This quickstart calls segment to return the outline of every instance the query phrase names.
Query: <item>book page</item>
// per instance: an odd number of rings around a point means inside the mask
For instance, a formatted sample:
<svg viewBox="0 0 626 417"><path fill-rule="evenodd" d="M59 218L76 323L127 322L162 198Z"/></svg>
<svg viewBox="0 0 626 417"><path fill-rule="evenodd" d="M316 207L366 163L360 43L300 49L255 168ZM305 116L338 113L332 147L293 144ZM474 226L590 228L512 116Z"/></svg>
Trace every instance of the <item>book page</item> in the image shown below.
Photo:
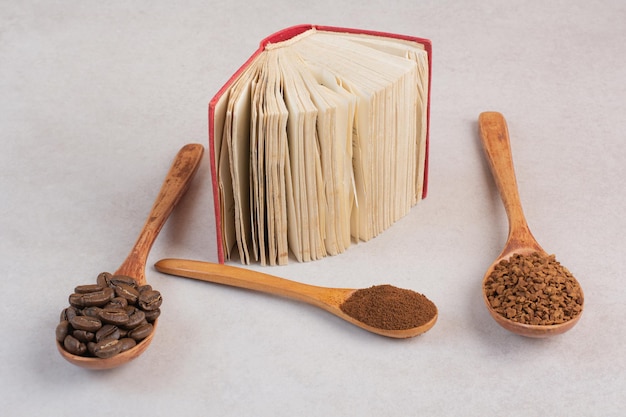
<svg viewBox="0 0 626 417"><path fill-rule="evenodd" d="M327 103L334 103L335 117L334 121L335 127L335 139L329 139L333 145L333 151L331 156L333 164L333 181L336 181L336 187L332 192L340 194L338 212L342 213L341 219L337 221L337 226L342 230L339 234L343 239L345 247L349 246L354 229L351 225L353 212L358 218L358 203L355 176L355 172L353 168L354 148L353 138L354 138L357 103L357 97L342 86L341 81L332 72L308 62L306 67L311 73L317 84L317 91L322 94ZM359 235L353 234L357 239Z"/></svg>
<svg viewBox="0 0 626 417"><path fill-rule="evenodd" d="M291 46L303 57L306 63L322 67L336 75L344 88L358 97L357 113L355 118L356 134L354 138L354 166L357 195L357 204L353 213L353 234L364 241L370 239L385 229L406 212L405 205L400 202L401 209L397 209L398 182L393 180L401 177L406 179L407 160L412 154L406 153L406 144L416 139L407 137L406 129L398 131L397 117L399 112L409 113L406 109L405 98L399 91L402 78L415 73L415 64L403 58L392 56L342 38L322 35L308 37ZM403 189L402 194L407 195Z"/></svg>
<svg viewBox="0 0 626 417"><path fill-rule="evenodd" d="M222 96L214 114L214 143L216 155L216 168L219 193L223 248L226 259L232 259L232 248L236 245L241 262L247 265L250 261L248 247L253 221L246 225L246 214L249 210L250 202L255 200L249 191L246 199L244 195L246 183L249 189L256 182L245 179L246 174L251 175L249 171L251 167L244 167L248 160L247 154L251 153L249 138L245 137L250 128L250 93L251 86L255 85L259 70L257 61L247 68Z"/></svg>
<svg viewBox="0 0 626 417"><path fill-rule="evenodd" d="M416 124L415 128L417 137L416 150L411 150L409 155L416 155L416 161L415 168L423 167L416 172L409 172L409 178L415 178L414 189L414 196L410 204L413 205L422 198L424 177L424 167L426 152L426 140L427 112L429 89L429 67L428 56L422 45L407 40L397 39L388 39L365 34L333 33L333 36L342 36L362 44L399 57L403 57L416 63L417 65L418 75L415 81L415 85L412 84L405 87L411 89L417 86L418 98L416 102L415 119Z"/></svg>
<svg viewBox="0 0 626 417"><path fill-rule="evenodd" d="M215 198L219 207L220 221L218 225L221 235L221 242L222 250L226 259L230 259L230 253L231 249L236 243L236 236L234 224L234 199L232 191L232 181L230 173L228 151L227 147L222 140L226 115L226 111L229 95L228 89L220 98L216 104L214 109L213 130L212 134L215 159L215 180L217 187Z"/></svg>
<svg viewBox="0 0 626 417"><path fill-rule="evenodd" d="M262 77L251 82L251 100L250 139L250 157L249 157L250 169L251 230L252 234L251 238L252 248L255 260L260 261L264 266L265 262L265 240L264 233L265 227L264 180L264 149L263 136L258 133L263 130L264 119L262 107L258 104L265 91L265 79Z"/></svg>
<svg viewBox="0 0 626 417"><path fill-rule="evenodd" d="M267 188L267 175L266 162L267 143L266 145L267 133L266 127L267 121L267 107L265 103L267 99L267 86L268 82L267 69L267 60L265 59L265 64L261 69L259 76L258 82L254 84L254 91L252 95L251 146L251 170L253 174L252 183L252 192L254 196L253 205L253 240L254 246L258 252L255 254L262 265L266 265L267 261L267 230L268 206L266 202Z"/></svg>
<svg viewBox="0 0 626 417"><path fill-rule="evenodd" d="M271 52L280 57L284 98L290 116L286 126L289 149L290 165L292 169L291 176L293 185L295 208L296 218L288 224L290 228L299 228L300 236L299 246L301 251L299 255L304 261L318 259L321 254L320 224L318 194L318 180L319 176L317 172L320 167L317 151L317 143L315 122L317 115L317 109L310 101L306 90L290 58L294 58L283 49L276 49Z"/></svg>
<svg viewBox="0 0 626 417"><path fill-rule="evenodd" d="M252 93L252 110L250 138L251 145L251 194L253 201L252 219L253 225L253 242L262 265L287 264L289 249L287 237L287 179L290 175L287 171L290 167L287 161L287 136L286 127L289 114L282 95L281 74L277 54L264 54L265 58L259 77L259 82L255 84Z"/></svg>
<svg viewBox="0 0 626 417"><path fill-rule="evenodd" d="M261 56L258 61L246 71L238 81L234 83L230 91L225 119L223 135L223 147L226 146L228 158L224 157L220 162L222 164L228 162L231 177L234 206L234 220L236 239L241 262L247 265L250 261L250 254L248 246L251 239L250 186L250 166L249 162L250 148L250 114L251 110L250 91L252 81L257 77L264 60Z"/></svg>
<svg viewBox="0 0 626 417"><path fill-rule="evenodd" d="M346 250L350 244L351 239L350 226L350 215L355 198L354 193L354 181L352 167L352 132L355 108L355 97L339 86L331 74L318 67L310 66L306 68L299 66L297 68L314 104L318 110L317 127L325 197L327 209L325 219L325 244L328 254L333 255L340 253ZM331 84L333 89L326 86Z"/></svg>

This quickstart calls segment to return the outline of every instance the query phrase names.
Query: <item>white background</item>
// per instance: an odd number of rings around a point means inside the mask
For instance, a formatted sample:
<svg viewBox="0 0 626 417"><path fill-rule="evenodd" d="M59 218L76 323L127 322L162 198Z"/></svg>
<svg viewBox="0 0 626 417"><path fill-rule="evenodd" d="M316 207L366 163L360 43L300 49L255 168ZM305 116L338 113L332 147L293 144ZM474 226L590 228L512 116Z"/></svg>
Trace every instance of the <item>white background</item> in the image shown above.
<svg viewBox="0 0 626 417"><path fill-rule="evenodd" d="M2 295L0 326L0 408L6 416L150 415L155 416L615 416L626 408L626 353L624 262L626 146L626 3L620 0L424 1L206 1L0 1L0 287ZM394 340L368 333L314 307L264 294L161 275L151 265L164 256L216 261L216 249L208 151L191 188L158 237L149 259L148 281L164 294L163 314L153 343L140 359L108 373L86 371L65 362L54 348L54 329L73 286L92 281L99 272L116 270L132 246L175 153L187 142L207 143L207 103L268 34L301 22L387 31L430 38L434 43L429 197L382 235L343 254L315 262L258 270L318 285L357 288L386 283L423 292L439 306L439 321L427 334L408 340ZM585 312L576 327L564 335L544 340L526 339L507 332L492 321L480 297L482 275L504 244L508 224L477 136L477 116L484 110L500 110L508 120L520 192L530 227L541 244L577 276L585 291Z"/></svg>

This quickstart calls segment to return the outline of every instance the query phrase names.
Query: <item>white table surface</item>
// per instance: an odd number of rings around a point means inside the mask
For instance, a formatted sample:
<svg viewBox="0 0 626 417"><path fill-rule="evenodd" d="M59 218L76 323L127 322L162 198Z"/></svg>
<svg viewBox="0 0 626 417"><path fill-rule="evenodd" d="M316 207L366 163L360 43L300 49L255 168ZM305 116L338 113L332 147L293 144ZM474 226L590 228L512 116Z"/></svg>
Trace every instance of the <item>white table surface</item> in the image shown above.
<svg viewBox="0 0 626 417"><path fill-rule="evenodd" d="M25 0L0 4L0 260L2 301L0 305L0 408L6 416L148 415L166 416L615 416L626 408L625 246L626 104L626 8L621 0L425 1L343 2L243 1L152 1L74 2ZM425 293L439 306L439 323L425 335L405 341L370 334L314 307L266 295L167 276L154 271L153 262L165 257L217 260L208 153L190 190L158 237L149 259L148 281L164 294L163 314L153 343L142 357L120 369L92 373L65 362L55 350L53 329L73 287L120 265L134 241L176 151L187 142L207 143L207 102L267 35L301 22L394 32L431 38L434 50L429 197L382 235L341 255L309 263L257 269L313 284L358 288L387 283ZM520 192L529 224L539 242L578 277L586 294L585 312L576 327L562 336L541 340L523 338L504 331L491 319L481 299L480 284L484 271L503 246L508 225L477 136L477 116L484 110L500 110L508 120Z"/></svg>

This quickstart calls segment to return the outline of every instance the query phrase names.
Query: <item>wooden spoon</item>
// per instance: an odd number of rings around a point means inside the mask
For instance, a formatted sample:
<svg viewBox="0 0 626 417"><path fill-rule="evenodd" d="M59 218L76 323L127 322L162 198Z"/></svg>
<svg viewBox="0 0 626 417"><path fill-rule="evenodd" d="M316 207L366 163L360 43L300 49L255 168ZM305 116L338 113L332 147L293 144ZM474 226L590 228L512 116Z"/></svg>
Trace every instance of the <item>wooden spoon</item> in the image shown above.
<svg viewBox="0 0 626 417"><path fill-rule="evenodd" d="M124 275L132 277L137 281L138 285L146 285L145 270L147 258L151 248L158 234L175 206L188 188L201 160L204 149L201 144L187 144L179 151L167 175L146 221L134 246L123 263L113 275ZM90 369L98 370L115 368L134 359L143 353L151 343L156 329L157 321L156 319L152 333L134 347L110 358L104 359L74 355L66 351L58 341L57 346L60 353L66 360L75 365Z"/></svg>
<svg viewBox="0 0 626 417"><path fill-rule="evenodd" d="M563 333L572 328L579 321L582 311L569 321L560 324L548 325L532 325L515 322L506 318L494 310L488 301L484 286L486 281L500 261L509 259L513 254L529 255L535 252L543 256L549 256L534 238L527 224L522 208L515 175L508 131L505 119L502 114L495 112L484 112L479 115L479 128L483 146L493 175L507 214L509 225L508 237L504 249L487 271L483 280L483 298L492 316L501 326L510 331L528 337L542 338Z"/></svg>
<svg viewBox="0 0 626 417"><path fill-rule="evenodd" d="M410 338L421 334L433 327L437 319L436 307L432 318L426 323L420 326L401 330L391 330L374 327L355 319L342 311L340 307L357 289L329 288L310 285L281 278L260 272L231 266L206 262L180 259L163 259L154 264L157 270L164 273L263 292L301 301L321 308L357 326L374 333L393 338Z"/></svg>

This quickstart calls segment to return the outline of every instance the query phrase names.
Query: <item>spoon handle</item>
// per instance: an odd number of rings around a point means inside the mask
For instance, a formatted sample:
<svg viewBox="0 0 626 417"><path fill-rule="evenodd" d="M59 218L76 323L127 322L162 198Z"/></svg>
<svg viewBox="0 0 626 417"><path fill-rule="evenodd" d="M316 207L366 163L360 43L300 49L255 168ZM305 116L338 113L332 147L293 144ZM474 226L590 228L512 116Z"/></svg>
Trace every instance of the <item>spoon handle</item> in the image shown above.
<svg viewBox="0 0 626 417"><path fill-rule="evenodd" d="M204 149L201 144L187 144L178 152L169 171L166 176L162 186L136 242L125 260L115 273L130 276L136 279L141 285L145 283L145 268L148 255L157 236L173 209L188 188L201 160Z"/></svg>
<svg viewBox="0 0 626 417"><path fill-rule="evenodd" d="M507 125L504 116L497 112L482 112L479 117L479 126L481 139L489 165L505 208L509 223L509 232L507 242L503 254L518 248L532 248L538 251L543 252L530 231L522 209L514 168Z"/></svg>
<svg viewBox="0 0 626 417"><path fill-rule="evenodd" d="M289 280L253 270L208 262L180 259L162 259L155 264L155 268L160 272L215 283L268 293L301 301L327 309L339 306L354 290L320 287Z"/></svg>

